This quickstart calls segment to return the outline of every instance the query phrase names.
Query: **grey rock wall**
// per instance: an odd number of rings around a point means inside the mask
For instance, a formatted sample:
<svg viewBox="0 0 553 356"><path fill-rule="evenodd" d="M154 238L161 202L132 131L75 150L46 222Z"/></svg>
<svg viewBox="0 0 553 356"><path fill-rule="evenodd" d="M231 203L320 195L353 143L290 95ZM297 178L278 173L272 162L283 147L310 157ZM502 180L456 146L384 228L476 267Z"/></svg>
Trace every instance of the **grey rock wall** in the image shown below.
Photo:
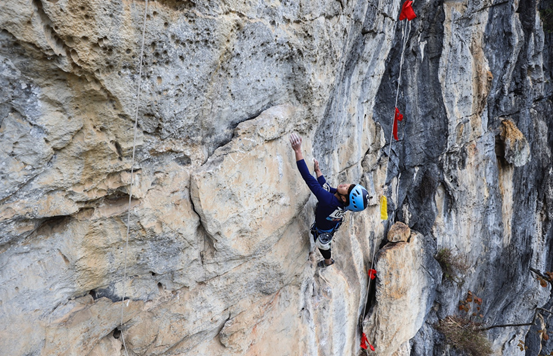
<svg viewBox="0 0 553 356"><path fill-rule="evenodd" d="M553 186L552 149L553 4L552 0L504 1L415 1L416 20L397 23L401 2L339 0L261 2L166 0L150 1L147 10L141 96L136 108L144 1L18 0L0 2L0 321L0 355L125 355L123 340L130 355L358 355L362 328L380 355L457 355L434 326L439 320L458 313L458 304L470 290L483 299L481 321L486 325L530 322L536 307L552 307L551 286L541 288L529 269L553 270L552 227ZM336 265L321 271L315 267L320 257L308 232L316 202L298 174L287 136L293 131L303 135L306 160L318 159L329 183L361 182L372 196L364 213L348 214L332 245ZM496 355L519 355L518 340L526 341L528 355L552 351L553 344L538 337L540 326L496 328L487 333ZM446 247L468 262L458 284L444 278L434 255ZM396 220L413 229L408 241L388 242L385 235ZM390 138L401 68L397 106L405 116L399 127L399 142ZM134 112L139 112L133 185L131 190ZM380 196L387 195L389 220L380 222ZM379 274L369 290L367 270L374 264ZM402 39L406 42L402 67Z"/></svg>

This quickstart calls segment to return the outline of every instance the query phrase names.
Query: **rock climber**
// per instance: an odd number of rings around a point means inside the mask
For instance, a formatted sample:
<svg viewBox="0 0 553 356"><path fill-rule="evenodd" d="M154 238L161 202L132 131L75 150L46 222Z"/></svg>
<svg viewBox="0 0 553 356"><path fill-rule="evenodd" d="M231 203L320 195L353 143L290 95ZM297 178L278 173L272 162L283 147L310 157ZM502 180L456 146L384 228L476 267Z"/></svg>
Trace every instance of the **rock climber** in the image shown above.
<svg viewBox="0 0 553 356"><path fill-rule="evenodd" d="M316 197L318 201L315 212L315 221L311 228L311 232L315 240L316 245L324 258L318 264L319 267L326 267L331 265L335 262L331 257L331 244L332 238L335 232L340 226L343 220L344 215L348 210L357 212L366 209L369 197L368 192L363 186L354 184L340 184L336 188L332 188L326 181L319 167L318 161L314 159L314 170L317 176L317 180L311 175L304 160L301 148L302 138L298 135L294 133L290 135L290 142L295 154L298 169L309 188Z"/></svg>

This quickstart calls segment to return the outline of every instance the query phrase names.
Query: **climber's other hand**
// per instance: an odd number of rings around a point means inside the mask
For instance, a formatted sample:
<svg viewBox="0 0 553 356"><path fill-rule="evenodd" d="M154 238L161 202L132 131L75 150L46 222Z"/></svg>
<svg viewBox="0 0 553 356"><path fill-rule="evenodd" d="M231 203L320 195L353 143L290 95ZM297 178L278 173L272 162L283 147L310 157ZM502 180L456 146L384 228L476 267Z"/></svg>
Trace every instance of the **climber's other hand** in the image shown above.
<svg viewBox="0 0 553 356"><path fill-rule="evenodd" d="M313 159L314 163L314 171L316 172L320 171L319 162L315 159Z"/></svg>

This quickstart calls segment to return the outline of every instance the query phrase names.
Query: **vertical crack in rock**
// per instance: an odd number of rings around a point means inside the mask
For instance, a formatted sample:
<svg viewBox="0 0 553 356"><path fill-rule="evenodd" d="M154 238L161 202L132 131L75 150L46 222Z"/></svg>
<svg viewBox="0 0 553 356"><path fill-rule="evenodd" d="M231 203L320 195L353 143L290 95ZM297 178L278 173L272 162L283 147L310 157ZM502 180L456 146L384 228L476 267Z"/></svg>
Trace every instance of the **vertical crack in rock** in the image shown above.
<svg viewBox="0 0 553 356"><path fill-rule="evenodd" d="M205 265L210 260L214 258L217 251L214 239L210 236L201 222L200 218L200 223L198 227L198 235L203 237L203 246L200 252L200 256L202 265Z"/></svg>
<svg viewBox="0 0 553 356"><path fill-rule="evenodd" d="M189 201L191 205L192 211L195 213L199 220L199 224L197 229L199 235L204 237L204 247L201 253L202 263L203 264L205 256L204 251L208 251L212 249L216 251L214 243L215 242L212 236L210 236L205 227L200 215L196 209L194 202L194 199L192 199L192 195L190 193ZM191 186L192 176L191 174L190 179L189 187ZM205 247L207 243L208 247Z"/></svg>
<svg viewBox="0 0 553 356"><path fill-rule="evenodd" d="M439 161L448 141L446 114L439 76L439 72L444 34L443 24L445 17L443 8L436 3L429 3L418 11L419 16L418 21L411 24L411 35L407 42L398 102L399 107L405 117L400 129L400 141L388 142L381 150L388 152L389 143L393 145L387 175L387 184L391 183L391 178L399 176L399 194L396 207L391 204L399 220L408 222L410 226L424 234L428 233L435 220L434 194L438 184L443 179ZM390 137L389 133L391 129L401 53L401 29L397 28L393 45L386 60L385 74L377 93L374 113L375 119L384 129L386 140ZM421 47L415 45L423 41L427 44Z"/></svg>

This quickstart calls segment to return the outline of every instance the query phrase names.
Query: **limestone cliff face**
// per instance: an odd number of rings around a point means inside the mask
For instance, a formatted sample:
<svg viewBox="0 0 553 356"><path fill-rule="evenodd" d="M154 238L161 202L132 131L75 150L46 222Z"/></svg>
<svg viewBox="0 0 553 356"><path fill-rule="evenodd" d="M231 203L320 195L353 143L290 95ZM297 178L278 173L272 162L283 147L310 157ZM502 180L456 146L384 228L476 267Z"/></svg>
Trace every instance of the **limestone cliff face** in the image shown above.
<svg viewBox="0 0 553 356"><path fill-rule="evenodd" d="M329 0L272 2L165 0L148 2L135 163L131 164L145 1L16 0L0 3L0 355L124 355L123 339L130 355L360 355L360 325L379 355L457 354L434 327L439 320L458 312L458 302L471 290L483 299L482 322L487 325L530 322L536 307L552 307L551 287L542 288L528 269L553 270L553 104L552 1L418 1L413 5L418 17L408 24L396 22L402 2ZM332 245L336 264L323 270L315 268L319 256L309 235L315 201L297 171L287 137L292 131L303 135L306 161L317 158L329 183L361 182L372 196L364 213L348 214ZM487 334L497 355L519 355L518 340L525 339L528 355L552 351L553 345L538 337L538 327L494 328ZM434 255L445 247L465 259L468 266L460 284L445 280ZM400 123L400 141L390 141L404 33L407 39L397 104L406 118ZM408 239L386 234L396 220L412 228ZM378 201L382 195L388 196L390 220L382 223ZM378 275L369 291L367 271L374 262ZM130 216L127 220L132 167L135 171Z"/></svg>

